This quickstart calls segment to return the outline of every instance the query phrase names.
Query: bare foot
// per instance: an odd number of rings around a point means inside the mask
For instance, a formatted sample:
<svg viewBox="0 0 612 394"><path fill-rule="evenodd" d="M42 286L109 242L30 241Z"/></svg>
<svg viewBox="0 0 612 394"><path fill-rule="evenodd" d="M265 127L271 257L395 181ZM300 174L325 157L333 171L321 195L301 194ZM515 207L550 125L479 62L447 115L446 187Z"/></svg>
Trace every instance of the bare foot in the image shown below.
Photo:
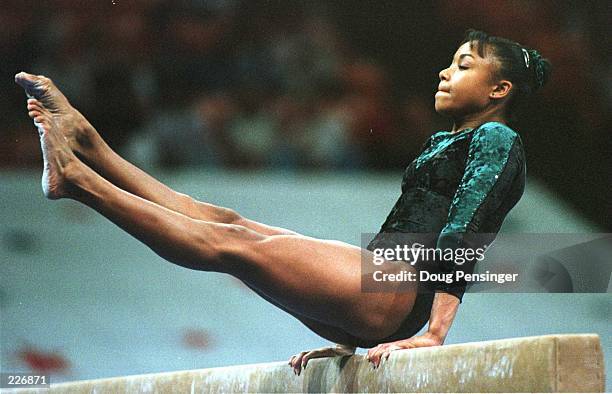
<svg viewBox="0 0 612 394"><path fill-rule="evenodd" d="M19 72L15 77L15 80L25 91L29 98L27 104L30 117L34 118L38 114L50 115L57 127L59 132L63 135L72 151L82 156L88 156L89 151L92 150L95 138L94 138L97 133L93 127L81 113L71 106L68 100L49 78L34 75L23 72Z"/></svg>
<svg viewBox="0 0 612 394"><path fill-rule="evenodd" d="M68 198L72 197L74 187L68 179L70 179L69 173L74 174L79 165L82 165L68 146L65 137L61 134L54 118L48 111L43 112L31 111L37 113L32 117L39 133L44 163L42 179L42 186L44 194L47 198L52 199Z"/></svg>

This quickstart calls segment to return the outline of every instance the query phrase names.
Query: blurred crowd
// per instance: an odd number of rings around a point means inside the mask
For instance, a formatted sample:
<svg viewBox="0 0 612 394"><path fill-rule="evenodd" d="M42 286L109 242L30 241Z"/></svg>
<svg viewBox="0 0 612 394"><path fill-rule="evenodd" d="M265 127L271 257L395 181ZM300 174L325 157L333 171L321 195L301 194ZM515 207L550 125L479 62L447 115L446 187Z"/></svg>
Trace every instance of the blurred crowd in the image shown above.
<svg viewBox="0 0 612 394"><path fill-rule="evenodd" d="M110 145L140 165L165 167L196 166L243 168L319 168L330 169L391 168L401 166L408 156L413 156L433 127L432 95L408 97L405 106L392 101L389 72L375 60L360 56L340 34L323 4L304 6L301 2L163 1L117 1L113 2L59 1L39 2L34 13L20 2L9 8L5 2L0 22L4 28L2 47L11 61L3 66L8 75L22 69L49 76L96 127ZM3 165L38 163L38 156L31 125L25 115L22 96L9 97L10 121L6 135L12 136L1 161ZM407 122L417 125L404 136L398 133Z"/></svg>
<svg viewBox="0 0 612 394"><path fill-rule="evenodd" d="M440 69L447 66L466 28L473 27L513 39L540 50L554 64L552 79L517 127L526 141L532 173L571 195L577 178L589 184L610 173L606 161L598 160L583 171L588 174L560 172L563 162L585 162L590 157L609 156L610 141L607 128L612 100L612 76L609 57L610 13L608 1L568 2L515 0L499 1L438 0L429 2L206 0L46 0L3 0L0 4L0 116L0 167L36 166L41 163L37 137L26 114L23 94L11 79L20 69L50 76L112 146L133 161L145 167L200 166L222 168L400 169L413 159L430 133L451 126L433 111L433 97Z"/></svg>

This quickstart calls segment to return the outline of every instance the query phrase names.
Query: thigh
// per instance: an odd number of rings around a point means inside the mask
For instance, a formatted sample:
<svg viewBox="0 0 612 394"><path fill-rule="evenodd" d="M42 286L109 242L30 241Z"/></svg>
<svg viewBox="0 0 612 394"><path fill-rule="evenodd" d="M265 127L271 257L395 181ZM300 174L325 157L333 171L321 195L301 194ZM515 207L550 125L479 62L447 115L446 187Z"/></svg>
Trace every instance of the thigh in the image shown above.
<svg viewBox="0 0 612 394"><path fill-rule="evenodd" d="M267 237L250 244L238 244L234 254L246 263L234 265L241 268L235 275L293 313L332 327L336 327L351 335L366 339L383 338L393 333L401 324L403 319L411 309L416 297L416 291L407 291L395 292L390 289L378 292L362 292L362 258L367 260L374 258L371 252L342 242L321 240L303 236L288 236L280 235ZM380 268L388 272L398 271L406 267L386 261Z"/></svg>
<svg viewBox="0 0 612 394"><path fill-rule="evenodd" d="M353 337L339 328L328 325L301 315L294 311L289 310L268 296L263 292L249 284L244 284L264 299L284 311L292 315L312 331L323 338L338 344L349 345L354 345L356 341Z"/></svg>

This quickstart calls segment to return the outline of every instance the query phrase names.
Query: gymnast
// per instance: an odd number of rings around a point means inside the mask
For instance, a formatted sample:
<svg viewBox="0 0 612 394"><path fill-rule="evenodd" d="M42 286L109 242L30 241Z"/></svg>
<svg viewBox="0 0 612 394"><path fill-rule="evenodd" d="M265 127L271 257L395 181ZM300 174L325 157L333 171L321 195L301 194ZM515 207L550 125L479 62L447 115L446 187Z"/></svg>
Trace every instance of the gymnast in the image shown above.
<svg viewBox="0 0 612 394"><path fill-rule="evenodd" d="M439 73L439 84L435 99L435 111L453 120L452 130L435 132L424 145L421 154L405 169L401 195L378 233L366 249L337 241L317 239L247 219L233 210L198 201L169 188L122 158L109 147L91 124L70 103L49 78L21 72L14 79L26 91L28 112L39 132L44 163L42 186L44 194L49 199L68 198L87 205L142 242L167 261L190 269L226 273L237 278L266 300L292 315L317 334L338 345L295 354L288 363L298 375L312 358L352 355L357 347L369 348L367 359L376 367L394 350L443 345L466 288L466 282L419 284L409 290L366 292L362 290L362 260L373 261L373 249L396 246L388 234L435 233L434 246L457 248L465 245L468 234L497 233L504 219L523 194L526 174L524 152L520 136L508 126L518 107L547 81L551 64L535 50L526 48L515 42L470 29L455 54L450 65ZM385 260L378 268L389 274L420 268L403 262ZM458 264L438 263L442 272L471 271L474 265ZM416 335L428 322L428 329L423 335Z"/></svg>

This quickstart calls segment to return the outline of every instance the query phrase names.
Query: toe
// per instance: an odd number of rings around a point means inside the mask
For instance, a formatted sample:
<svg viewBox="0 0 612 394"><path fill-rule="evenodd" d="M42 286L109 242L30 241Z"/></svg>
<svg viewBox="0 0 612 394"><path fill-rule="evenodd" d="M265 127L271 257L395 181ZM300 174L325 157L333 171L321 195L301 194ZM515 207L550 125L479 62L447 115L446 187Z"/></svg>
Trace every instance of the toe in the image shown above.
<svg viewBox="0 0 612 394"><path fill-rule="evenodd" d="M15 82L23 86L28 83L32 83L34 82L36 78L34 75L25 72L21 72L15 75Z"/></svg>
<svg viewBox="0 0 612 394"><path fill-rule="evenodd" d="M31 99L33 95L36 98L40 98L44 90L41 87L41 81L40 77L30 74L22 72L15 76L15 82L21 86L25 90L27 94Z"/></svg>
<svg viewBox="0 0 612 394"><path fill-rule="evenodd" d="M37 116L33 118L34 121L37 126L45 126L45 128L48 124L47 119L43 116Z"/></svg>
<svg viewBox="0 0 612 394"><path fill-rule="evenodd" d="M29 101L28 99L27 109L31 111L32 110L44 111L44 106L38 101L34 99L30 99Z"/></svg>

